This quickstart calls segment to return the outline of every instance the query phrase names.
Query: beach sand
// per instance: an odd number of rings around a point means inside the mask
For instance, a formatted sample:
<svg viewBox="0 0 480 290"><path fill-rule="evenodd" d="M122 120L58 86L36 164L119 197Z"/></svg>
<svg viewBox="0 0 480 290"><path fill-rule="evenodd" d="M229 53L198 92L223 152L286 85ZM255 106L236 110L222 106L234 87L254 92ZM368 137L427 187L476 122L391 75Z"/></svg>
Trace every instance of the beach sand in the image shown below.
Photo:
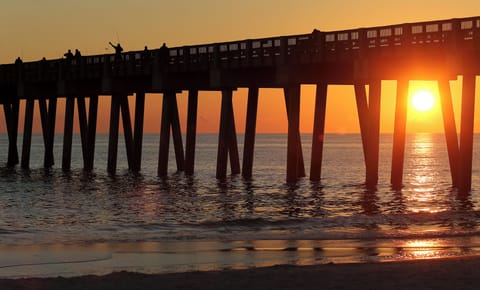
<svg viewBox="0 0 480 290"><path fill-rule="evenodd" d="M234 270L195 272L164 274L143 274L128 272L118 272L102 276L86 276L67 278L38 278L16 279L0 279L0 289L10 290L21 289L49 290L86 289L140 289L144 290L153 289L245 289L253 290L278 289L480 289L480 257L455 258L379 263L347 264L333 264L313 266L278 266L240 270Z"/></svg>

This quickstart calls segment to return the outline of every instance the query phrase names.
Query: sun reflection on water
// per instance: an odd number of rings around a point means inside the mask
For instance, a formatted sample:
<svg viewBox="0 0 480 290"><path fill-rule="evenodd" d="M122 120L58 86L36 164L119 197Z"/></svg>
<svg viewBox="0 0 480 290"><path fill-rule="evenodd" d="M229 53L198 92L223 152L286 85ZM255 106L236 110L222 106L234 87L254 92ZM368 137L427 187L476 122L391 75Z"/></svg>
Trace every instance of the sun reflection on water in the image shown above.
<svg viewBox="0 0 480 290"><path fill-rule="evenodd" d="M424 259L438 258L444 256L443 252L446 252L446 247L437 240L409 240L404 243L403 246L402 254L405 258Z"/></svg>
<svg viewBox="0 0 480 290"><path fill-rule="evenodd" d="M435 148L434 134L415 134L412 139L408 153L410 158L408 166L411 166L411 173L407 176L408 182L411 186L409 190L405 192L405 197L409 205L408 211L415 213L435 213L447 210L441 203L435 201L439 199L439 191L437 181L439 178L441 167L438 163L438 148Z"/></svg>

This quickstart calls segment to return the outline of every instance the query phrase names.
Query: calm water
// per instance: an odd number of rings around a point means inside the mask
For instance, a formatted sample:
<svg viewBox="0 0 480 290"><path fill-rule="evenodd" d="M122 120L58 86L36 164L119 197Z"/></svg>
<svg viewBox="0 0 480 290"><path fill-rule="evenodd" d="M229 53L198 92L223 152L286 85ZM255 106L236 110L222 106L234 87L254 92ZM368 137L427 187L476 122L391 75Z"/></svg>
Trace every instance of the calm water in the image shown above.
<svg viewBox="0 0 480 290"><path fill-rule="evenodd" d="M43 144L40 136L34 136L30 170L0 168L0 245L26 245L60 243L128 242L145 241L151 242L260 241L315 241L329 245L329 249L373 244L377 248L421 247L434 246L436 241L443 241L439 247L455 252L478 253L480 185L478 135L475 140L473 182L473 190L468 197L459 197L451 187L444 135L426 134L409 135L407 139L404 184L402 191L395 191L390 188L391 135L382 135L380 147L380 179L377 191L366 191L364 185L364 164L360 135L327 135L324 148L323 179L321 183L312 183L307 178L294 185L285 184L286 135L258 135L256 144L253 181L244 181L240 176L234 176L221 183L215 179L217 135L199 135L197 141L196 175L190 178L175 172L174 155L170 157L170 175L163 180L156 176L159 135L145 135L142 174L134 175L127 171L123 142L119 146L119 163L116 177L106 174L106 152L108 139L106 135L97 136L95 170L91 173L83 172L78 135L74 141L72 173L64 173L56 164L52 170L41 169L43 162ZM307 171L309 171L310 135L302 135ZM61 164L62 136L56 136L56 163ZM0 163L6 163L6 136L0 138L2 151ZM243 142L243 136L239 136L239 145ZM426 239L430 244L422 245Z"/></svg>

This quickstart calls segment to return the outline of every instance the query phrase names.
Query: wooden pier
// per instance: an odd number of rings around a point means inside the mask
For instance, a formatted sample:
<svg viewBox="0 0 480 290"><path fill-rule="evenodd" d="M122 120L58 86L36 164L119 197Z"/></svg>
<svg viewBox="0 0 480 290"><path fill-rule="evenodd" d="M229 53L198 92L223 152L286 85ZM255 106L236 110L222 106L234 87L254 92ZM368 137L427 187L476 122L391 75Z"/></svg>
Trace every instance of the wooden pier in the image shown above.
<svg viewBox="0 0 480 290"><path fill-rule="evenodd" d="M408 92L409 80L434 80L438 82L453 186L461 192L470 192L472 172L473 130L476 77L480 70L480 17L464 18L327 32L315 30L307 34L187 46L128 52L121 55L107 54L31 62L23 62L19 59L13 64L0 65L0 101L3 106L8 134L8 167L20 164L22 168L29 168L34 108L39 107L44 143L44 167L54 166L53 149L58 98L66 98L62 166L63 170L70 170L74 111L78 113L84 170L92 170L94 166L95 141L98 113L98 99L100 95L111 95L109 143L107 171L114 174L116 170L120 115L123 123L126 150L129 170L141 171L143 129L146 93L161 93L163 103L158 161L158 176L167 175L170 139L172 136L177 170L194 175L198 96L198 91L218 91L222 92L216 175L220 179L227 177L229 164L231 174L240 174L247 179L252 177L259 88L283 88L288 121L288 141L286 175L287 182L294 182L306 175L299 128L300 112L300 85L315 84L316 89L311 161L309 177L314 181L321 180L327 92L328 85L354 85L364 154L367 187L373 188L378 184L380 109L382 80L397 80L397 90L391 173L392 188L402 188ZM232 92L239 88L248 88L248 98L243 158L240 162L232 98ZM456 80L461 75L463 79L462 104L459 135L456 129L449 80ZM176 94L188 90L188 110L185 148L183 144ZM20 160L17 144L20 100L25 100L23 141ZM131 120L128 96L135 96L135 119Z"/></svg>

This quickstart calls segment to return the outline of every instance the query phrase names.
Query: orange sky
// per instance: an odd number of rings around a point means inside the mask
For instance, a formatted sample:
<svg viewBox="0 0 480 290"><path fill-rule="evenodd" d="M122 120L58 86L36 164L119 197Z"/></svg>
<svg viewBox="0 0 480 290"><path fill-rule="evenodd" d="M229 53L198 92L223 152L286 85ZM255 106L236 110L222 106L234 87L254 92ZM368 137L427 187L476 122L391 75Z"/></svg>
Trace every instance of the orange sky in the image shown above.
<svg viewBox="0 0 480 290"><path fill-rule="evenodd" d="M107 41L120 42L125 50L140 50L146 45L151 48L159 47L164 41L170 46L176 46L282 35L309 33L315 28L322 30L337 30L362 27L480 15L480 3L472 0L449 1L439 0L434 1L426 0L422 1L404 0L395 4L391 1L315 0L245 0L241 1L211 0L198 1L176 0L155 1L143 0L64 1L58 0L20 0L3 3L0 11L1 39L0 63L12 63L18 55L26 61L44 58L60 58L67 49L80 49L83 55L112 53ZM329 86L326 122L326 131L336 133L353 133L359 131L353 86ZM260 93L257 132L285 132L287 128L283 91L275 89L262 89ZM218 132L219 123L220 92L200 92L198 128L199 132ZM431 112L421 114L409 110L407 131L414 131L443 132L443 126L438 104ZM393 128L395 82L383 81L381 132L392 132ZM302 86L301 132L312 132L314 86ZM158 132L160 127L161 95L147 95L145 132ZM240 88L234 95L234 107L238 132L244 132L247 89ZM101 96L100 101L98 132L108 132L109 108L109 96ZM186 93L178 96L183 131L186 119ZM457 117L459 113L460 82L454 82L454 101ZM63 101L60 101L56 130L61 132L63 128ZM1 113L0 130L5 131L5 122ZM475 119L475 130L480 132L480 120ZM422 83L434 90L436 84ZM35 131L40 132L39 122L35 122ZM21 119L20 132L23 127Z"/></svg>

